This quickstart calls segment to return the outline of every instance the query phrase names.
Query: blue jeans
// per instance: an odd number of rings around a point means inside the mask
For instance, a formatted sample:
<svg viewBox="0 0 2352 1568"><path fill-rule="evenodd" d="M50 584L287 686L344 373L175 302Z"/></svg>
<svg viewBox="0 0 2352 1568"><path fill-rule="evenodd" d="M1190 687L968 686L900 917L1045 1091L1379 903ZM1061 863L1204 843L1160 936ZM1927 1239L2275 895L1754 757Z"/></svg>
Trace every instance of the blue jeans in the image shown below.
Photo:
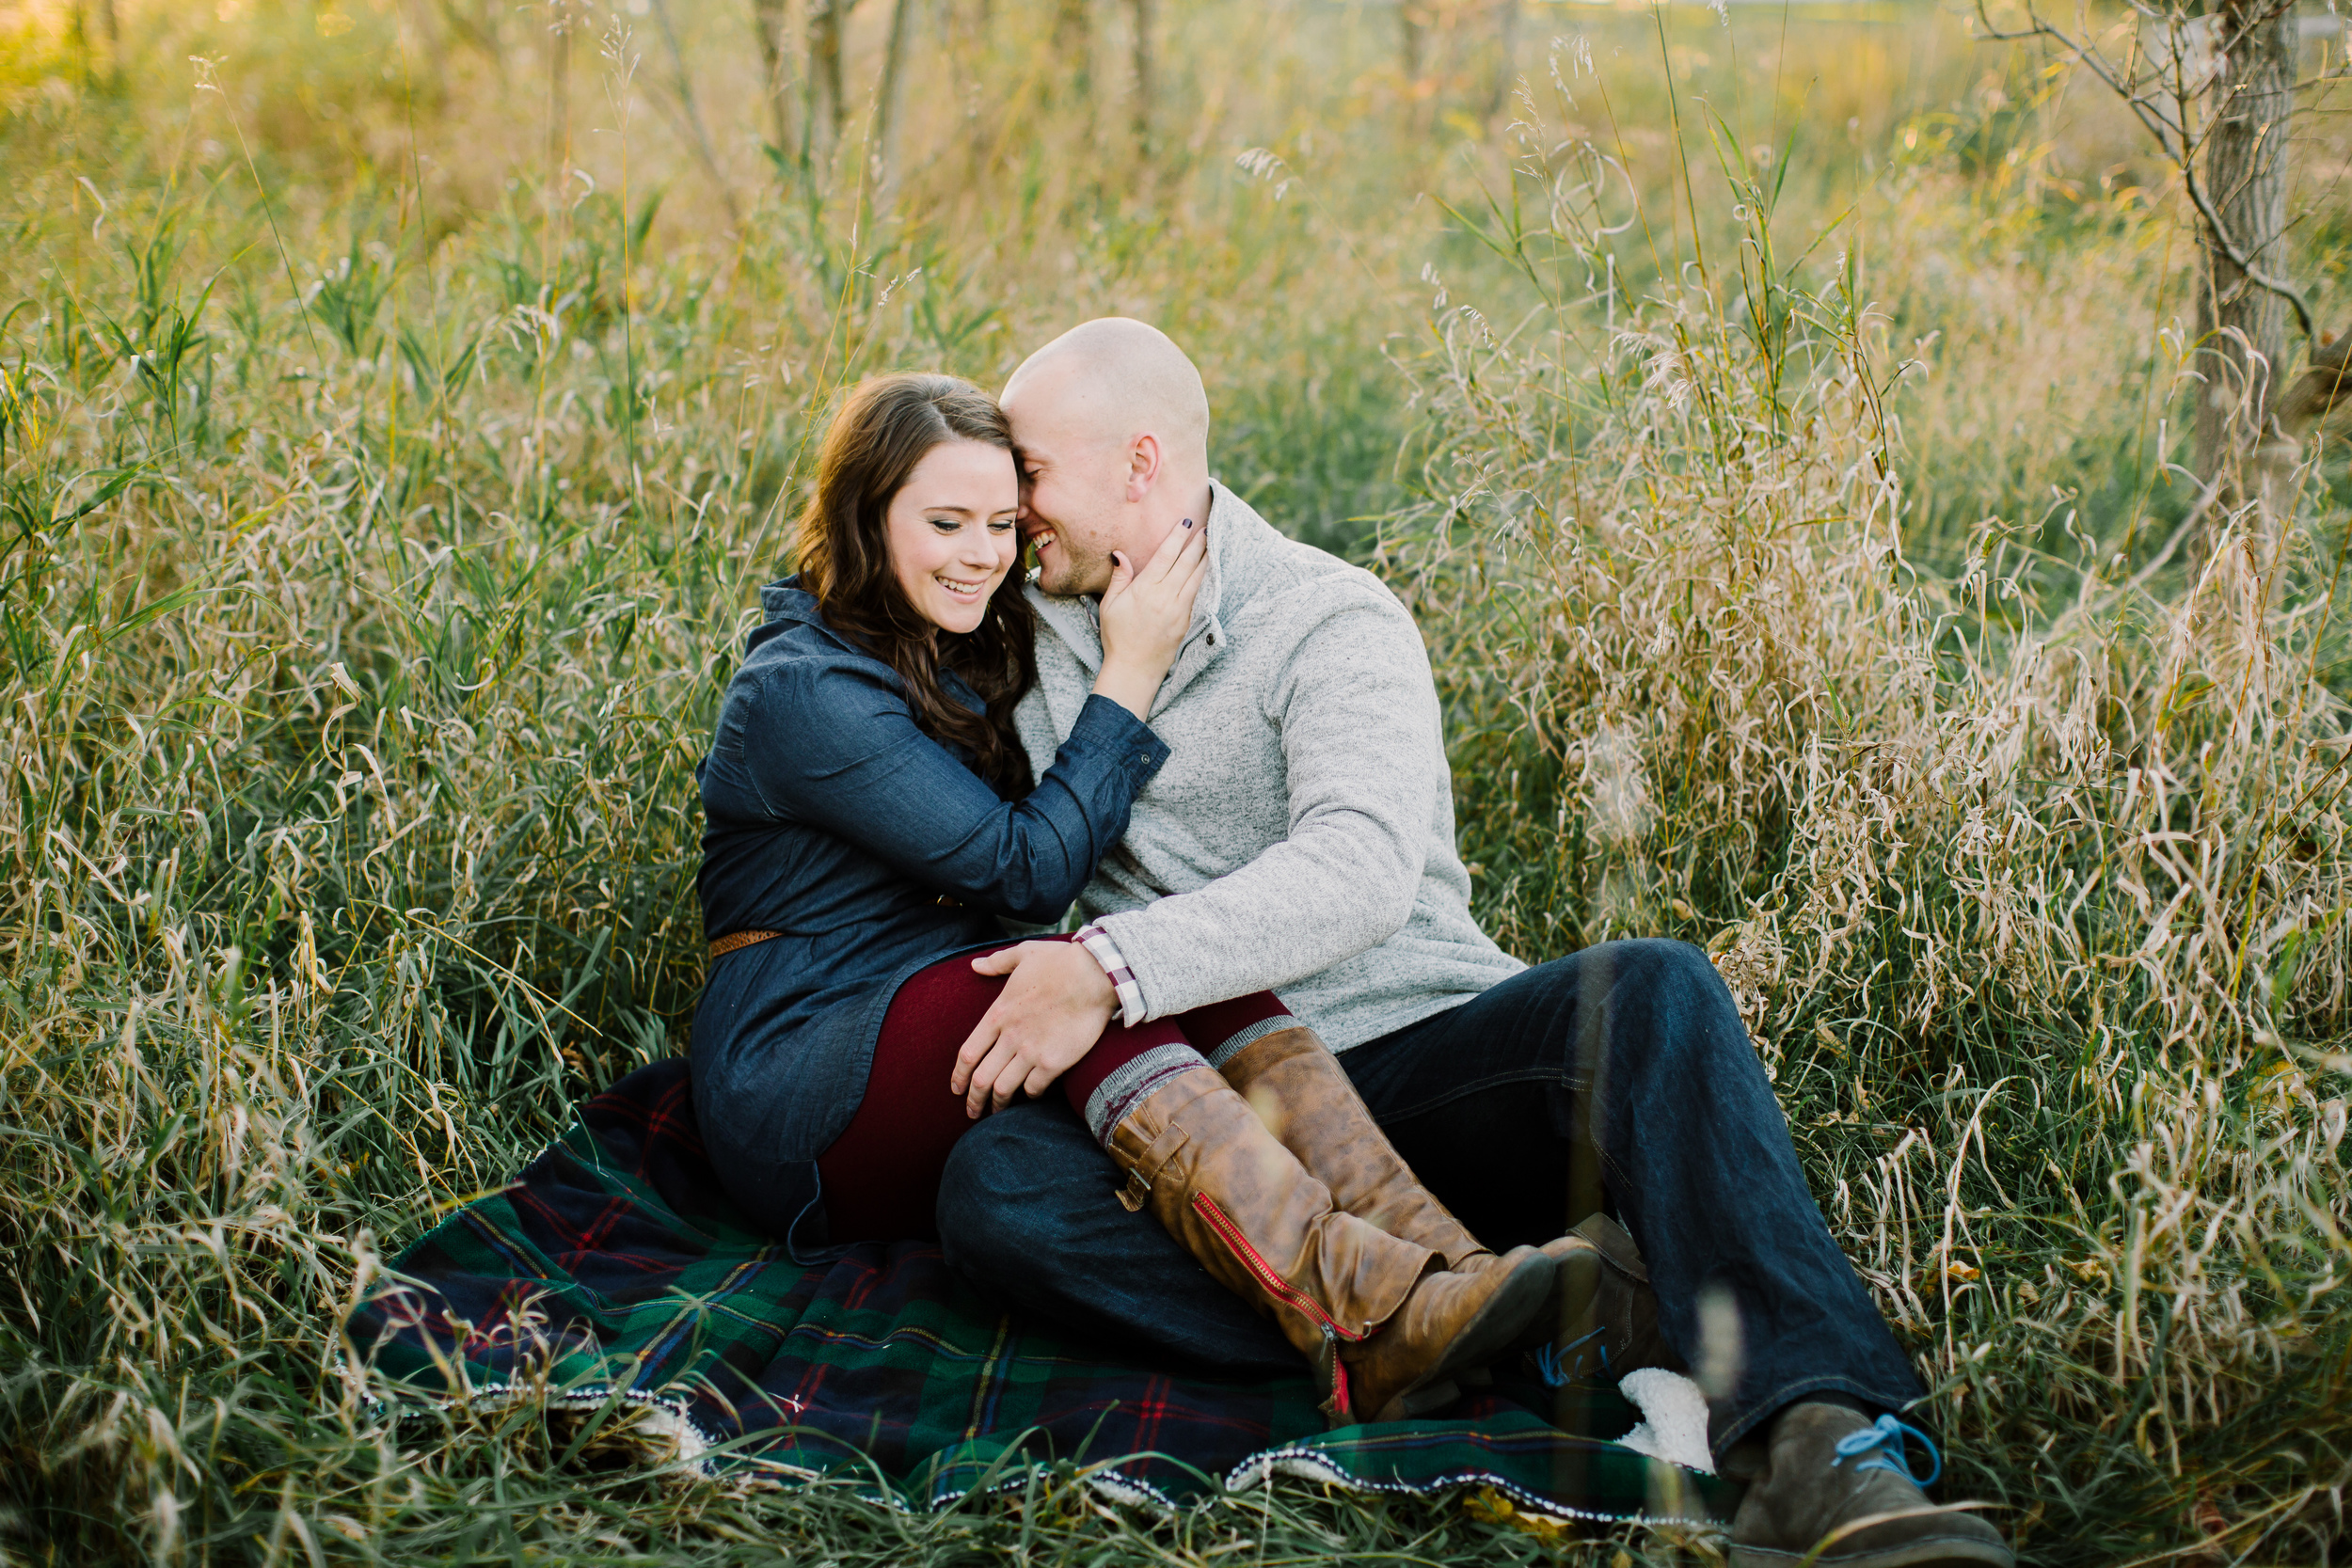
<svg viewBox="0 0 2352 1568"><path fill-rule="evenodd" d="M1604 944L1520 973L1459 1006L1345 1052L1339 1057L1374 1117L1424 1183L1489 1247L1544 1243L1596 1209L1613 1209L1646 1258L1668 1340L1692 1367L1724 1371L1710 1392L1710 1438L1719 1454L1781 1407L1807 1395L1839 1393L1875 1410L1899 1410L1923 1394L1915 1373L1823 1223L1731 996L1702 952L1682 942L1646 940ZM1213 1280L1147 1213L1129 1213L1113 1197L1122 1178L1057 1096L1011 1107L965 1133L950 1159L939 1201L939 1228L949 1261L983 1291L1116 1345L1245 1375L1296 1369L1297 1357L1269 1323ZM1702 1300L1727 1302L1737 1315L1737 1346L1702 1344Z"/></svg>

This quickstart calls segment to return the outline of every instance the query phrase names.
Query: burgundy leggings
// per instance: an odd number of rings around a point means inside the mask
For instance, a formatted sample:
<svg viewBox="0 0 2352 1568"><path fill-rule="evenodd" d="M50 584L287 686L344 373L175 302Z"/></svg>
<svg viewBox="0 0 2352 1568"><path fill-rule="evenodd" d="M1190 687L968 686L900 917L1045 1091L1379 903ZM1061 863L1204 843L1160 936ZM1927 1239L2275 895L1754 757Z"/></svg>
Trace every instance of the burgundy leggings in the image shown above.
<svg viewBox="0 0 2352 1568"><path fill-rule="evenodd" d="M863 1098L849 1125L818 1161L830 1240L835 1243L862 1240L936 1239L934 1210L945 1164L955 1141L972 1125L962 1098L948 1087L958 1052L1006 984L1005 977L977 975L970 966L977 953L966 953L919 970L898 990L884 1018ZM1288 1014L1279 1000L1263 991L1130 1028L1115 1022L1058 1083L1073 1108L1083 1116L1088 1099L1108 1074L1145 1051L1186 1043L1205 1056L1249 1024Z"/></svg>

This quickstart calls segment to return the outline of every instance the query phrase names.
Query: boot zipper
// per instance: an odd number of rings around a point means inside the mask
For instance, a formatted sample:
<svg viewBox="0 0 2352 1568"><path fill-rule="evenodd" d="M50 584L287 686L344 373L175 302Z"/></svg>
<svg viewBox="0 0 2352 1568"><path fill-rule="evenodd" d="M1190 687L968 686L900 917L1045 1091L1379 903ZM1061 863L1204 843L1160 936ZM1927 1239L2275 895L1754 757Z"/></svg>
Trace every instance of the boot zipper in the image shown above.
<svg viewBox="0 0 2352 1568"><path fill-rule="evenodd" d="M1196 1192L1190 1205L1237 1257L1266 1291L1306 1317L1327 1338L1355 1342L1365 1336L1345 1329L1308 1294L1283 1280L1206 1192Z"/></svg>
<svg viewBox="0 0 2352 1568"><path fill-rule="evenodd" d="M1331 1401L1327 1408L1340 1420L1353 1419L1346 1369L1337 1351L1342 1340L1359 1341L1364 1336L1347 1331L1310 1296L1290 1284L1279 1275L1208 1194L1197 1191L1190 1202L1196 1212L1228 1246L1266 1292L1298 1311L1315 1326L1325 1341L1324 1358L1330 1368Z"/></svg>

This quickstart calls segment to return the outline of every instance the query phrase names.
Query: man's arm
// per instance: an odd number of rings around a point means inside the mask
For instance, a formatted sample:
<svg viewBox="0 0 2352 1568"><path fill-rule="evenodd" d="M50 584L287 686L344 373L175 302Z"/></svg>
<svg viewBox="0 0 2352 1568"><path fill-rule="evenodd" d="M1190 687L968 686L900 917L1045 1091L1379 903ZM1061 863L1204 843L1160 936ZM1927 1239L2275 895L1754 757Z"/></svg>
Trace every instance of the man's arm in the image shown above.
<svg viewBox="0 0 2352 1568"><path fill-rule="evenodd" d="M1308 628L1265 703L1281 734L1290 831L1252 861L1203 887L1099 921L1133 974L1144 1006L1129 1024L1302 979L1385 942L1408 920L1424 867L1439 772L1446 766L1435 688L1419 633L1400 605L1367 595L1332 610ZM976 959L976 970L1012 977L961 1052L954 1085L973 1111L1042 1087L1089 1048L1115 1009L1111 981L1075 942L1025 944Z"/></svg>
<svg viewBox="0 0 2352 1568"><path fill-rule="evenodd" d="M1041 1094L1092 1048L1115 1014L1113 986L1095 958L1075 942L1031 942L984 954L972 961L977 974L1010 975L1007 985L960 1051L948 1090L966 1099L968 1117L977 1117L988 1109L1003 1109L1016 1093Z"/></svg>
<svg viewBox="0 0 2352 1568"><path fill-rule="evenodd" d="M1265 704L1280 731L1289 818L1288 833L1249 863L1195 891L1108 916L1099 922L1133 972L1148 1018L1163 1017L1252 991L1287 986L1375 946L1399 931L1409 918L1426 862L1438 781L1445 764L1436 690L1417 628L1394 600L1365 595L1324 615L1305 632Z"/></svg>

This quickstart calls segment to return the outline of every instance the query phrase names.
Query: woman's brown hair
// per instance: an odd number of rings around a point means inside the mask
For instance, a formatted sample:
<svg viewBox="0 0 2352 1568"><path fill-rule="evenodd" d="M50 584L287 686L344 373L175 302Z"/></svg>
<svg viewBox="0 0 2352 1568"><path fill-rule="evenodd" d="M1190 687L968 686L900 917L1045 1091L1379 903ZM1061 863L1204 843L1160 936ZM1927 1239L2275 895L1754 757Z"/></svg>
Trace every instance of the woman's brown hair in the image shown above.
<svg viewBox="0 0 2352 1568"><path fill-rule="evenodd" d="M980 776L1008 800L1027 793L1033 778L1011 722L1014 705L1035 679L1034 623L1018 570L1009 572L992 595L979 626L971 634L948 634L920 614L905 594L890 563L886 525L887 505L929 451L952 440L971 440L1012 451L1009 421L993 399L967 381L937 373L898 373L866 379L850 390L825 435L814 492L797 528L800 585L816 597L827 625L862 644L901 676L917 728L935 739L965 748ZM984 701L985 711L976 714L942 689L942 670L952 671Z"/></svg>

